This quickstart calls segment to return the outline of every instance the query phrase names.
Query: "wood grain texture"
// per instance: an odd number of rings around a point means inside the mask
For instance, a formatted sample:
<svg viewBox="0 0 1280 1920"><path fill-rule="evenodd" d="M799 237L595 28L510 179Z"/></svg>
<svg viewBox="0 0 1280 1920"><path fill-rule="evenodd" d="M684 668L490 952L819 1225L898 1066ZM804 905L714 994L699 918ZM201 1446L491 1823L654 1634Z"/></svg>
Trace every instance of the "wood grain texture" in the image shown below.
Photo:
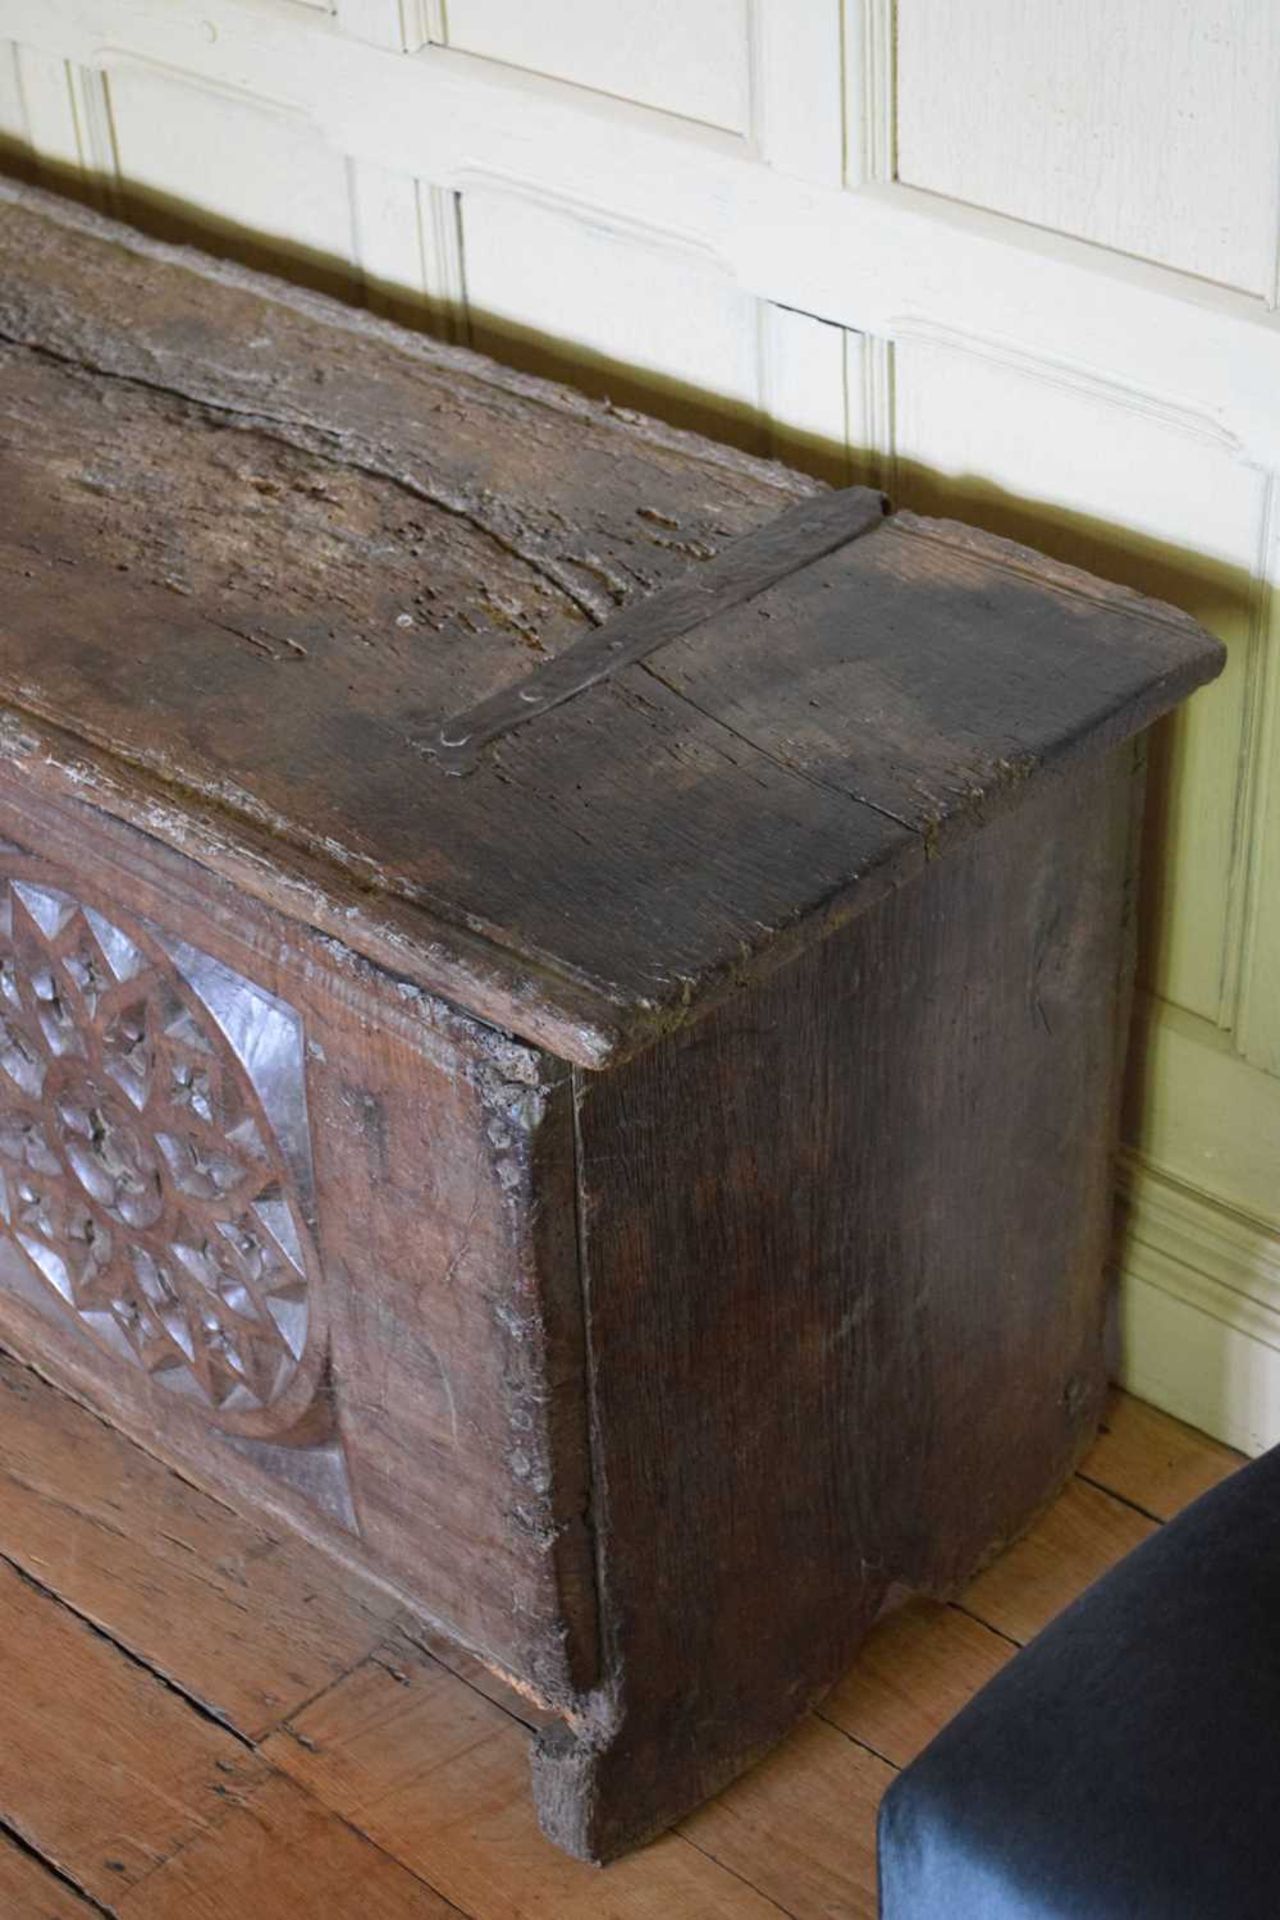
<svg viewBox="0 0 1280 1920"><path fill-rule="evenodd" d="M880 1799L895 1770L823 1719L809 1715L794 1729L783 1749L767 1757L721 1794L682 1823L679 1830L713 1858L765 1894L795 1920L830 1920L831 1916L873 1916L876 1909L876 1818Z"/></svg>
<svg viewBox="0 0 1280 1920"><path fill-rule="evenodd" d="M1218 648L1186 619L963 531L926 547L884 530L849 547L851 571L816 566L779 611L766 594L493 746L466 783L428 779L415 742L442 719L520 679L524 663L692 569L807 489L776 472L519 385L474 361L194 259L167 259L117 233L8 195L0 235L11 258L1 307L10 470L3 686L56 761L59 724L180 796L193 853L276 897L288 868L314 879L331 921L353 887L371 899L343 925L347 942L386 957L378 906L407 911L405 964L518 1031L557 1038L558 1050L590 1064L691 1012L720 981L796 927L820 932L833 905L862 908L918 867L944 826L970 829L1028 773L1098 733L1097 745L1139 728L1218 667ZM927 796L905 807L862 776L867 712L887 714L902 787L922 779ZM879 591L913 597L892 673L865 638L885 627ZM766 668L773 656L808 665L798 711ZM1033 631L1039 674L1017 677L1017 641ZM271 868L243 858L264 827L276 844ZM98 457L103 407L112 421L113 460ZM961 688L971 691L958 732L946 717ZM56 416L58 456L47 470L47 421ZM120 791L97 781L100 804L120 806ZM170 475L159 510L150 474ZM476 946L495 981L476 979ZM739 698L737 658L752 662Z"/></svg>
<svg viewBox="0 0 1280 1920"><path fill-rule="evenodd" d="M1081 1464L1081 1476L1153 1518L1164 1521L1173 1518L1186 1504L1219 1483L1243 1463L1244 1456L1153 1407L1124 1394L1115 1393L1109 1402L1097 1440Z"/></svg>
<svg viewBox="0 0 1280 1920"><path fill-rule="evenodd" d="M667 1835L639 1854L611 1866L605 1875L560 1853L540 1835L527 1795L527 1731L433 1660L403 1643L392 1643L297 1715L265 1744L266 1756L477 1920L589 1920L603 1909L614 1920L664 1920L677 1913L692 1920L760 1920L776 1911L772 1902L676 1834Z"/></svg>
<svg viewBox="0 0 1280 1920"><path fill-rule="evenodd" d="M203 1827L218 1820L231 1797L263 1778L266 1767L243 1743L193 1710L160 1680L7 1566L0 1567L0 1655L6 1736L0 1746L0 1804L12 1829L99 1901L110 1906L132 1884L143 1879ZM39 1643L40 1662L29 1659L26 1649Z"/></svg>
<svg viewBox="0 0 1280 1920"><path fill-rule="evenodd" d="M886 509L883 497L869 489L847 488L794 506L747 540L706 561L693 576L614 616L605 626L580 636L572 646L474 707L450 716L425 743L436 765L458 777L476 770L482 748L665 648L674 641L758 599L863 534L876 530Z"/></svg>
<svg viewBox="0 0 1280 1920"><path fill-rule="evenodd" d="M1140 728L1154 682L1186 670L1178 639L1190 630L1185 617L974 529L901 512L755 598L743 617L711 615L702 627L671 642L649 665L664 683L824 789L836 790L921 835L932 854L949 834L998 813L1033 775L1110 746Z"/></svg>
<svg viewBox="0 0 1280 1920"><path fill-rule="evenodd" d="M119 1920L172 1920L179 1914L193 1920L228 1920L255 1912L285 1920L337 1920L356 1913L368 1920L446 1920L458 1910L286 1780L275 1776L235 1802L216 1828L198 1836L118 1904Z"/></svg>
<svg viewBox="0 0 1280 1920"><path fill-rule="evenodd" d="M757 1920L782 1913L820 1920L874 1920L874 1817L880 1794L895 1763L959 1708L992 1669L989 1647L1009 1644L957 1608L915 1601L881 1619L815 1720L806 1716L778 1751L659 1843L602 1872L564 1858L540 1836L528 1805L525 1768L529 1707L510 1694L503 1711L490 1675L465 1661L465 1682L401 1632L393 1633L259 1746L243 1779L217 1773L231 1788L165 1859L128 1888L115 1872L102 1904L130 1920L242 1919L247 1913L343 1920L366 1907L379 1917L460 1912L475 1920L675 1920ZM25 1587L20 1683L0 1696L0 1753L16 1752L36 1675L57 1694L83 1683L88 1668L67 1658L67 1628L135 1685L155 1688L175 1713L151 1733L128 1711L109 1755L131 1764L130 1785L103 1794L92 1767L110 1765L84 1712L110 1709L112 1697L95 1686L73 1720L55 1711L36 1779L27 1766L0 1767L0 1911L16 1920L81 1920L100 1911L69 1884L86 1853L82 1796L111 1816L126 1796L132 1816L184 1750L191 1728L220 1737L194 1707L144 1670L170 1660L174 1638L159 1608L143 1612L121 1591L99 1623L112 1635L122 1622L135 1636L127 1662L103 1635L78 1626L55 1593ZM0 1475L0 1554L33 1537L32 1509L46 1514L36 1533L50 1540L64 1518L67 1433L79 1433L78 1468L89 1487L154 1485L155 1509L181 1534L181 1515L209 1505L203 1495L51 1388L41 1386L42 1408L21 1451L23 1485ZM300 1542L282 1541L277 1556L245 1554L242 1659L247 1675L275 1656L272 1600L290 1563L312 1559ZM220 1640L223 1537L211 1527L186 1530L192 1572L180 1595L192 1644L205 1621ZM136 1585L173 1593L168 1547L160 1535L135 1543ZM1078 1529L1062 1542L1065 1593L1089 1578L1095 1559ZM1109 1409L1111 1422L1144 1425L1151 1411L1122 1398ZM3 1825L33 1828L48 1863L3 1835ZM1023 1559L1009 1585L1040 1592L1036 1571ZM55 1583L76 1572L70 1552L48 1571ZM1212 1474L1218 1450L1204 1444L1200 1472ZM1194 1471L1197 1442L1188 1435L1182 1469Z"/></svg>
<svg viewBox="0 0 1280 1920"><path fill-rule="evenodd" d="M3 1553L8 1560L131 1650L158 1666L176 1684L246 1736L256 1739L303 1701L348 1670L382 1637L399 1604L380 1589L343 1570L307 1544L252 1523L196 1488L10 1357L0 1354L0 1496L4 1517Z"/></svg>
<svg viewBox="0 0 1280 1920"><path fill-rule="evenodd" d="M1130 1506L1083 1480L1075 1480L1024 1537L1018 1541L964 1591L963 1604L974 1616L1021 1645L1031 1638L1086 1587L1153 1532L1156 1524Z"/></svg>
<svg viewBox="0 0 1280 1920"><path fill-rule="evenodd" d="M648 1838L741 1774L832 1684L893 1584L950 1595L1062 1482L1098 1415L1112 1129L1130 981L1135 734L1218 669L1221 649L1185 616L1001 541L809 485L18 192L0 194L0 372L8 488L0 544L0 807L0 1070L0 1324L27 1351L220 1493L282 1513L394 1588L536 1704L535 1782L545 1830L574 1854L605 1860ZM368 1650L337 1632L238 1705L259 1734L308 1689ZM869 1772L830 1721L811 1722L826 1773ZM723 1835L751 1827L768 1772L718 1815ZM107 1567L82 1581L88 1606L128 1607ZM452 778L425 752L478 747Z"/></svg>
<svg viewBox="0 0 1280 1920"><path fill-rule="evenodd" d="M324 766L306 834L334 881L325 789L349 754L401 761L366 845L342 853L362 892L394 850L379 841L423 779L404 735L489 692L621 605L678 576L815 487L812 482L591 403L305 295L186 256L186 264L56 202L56 219L6 188L0 239L36 269L25 290L8 271L0 330L37 345L71 404L58 492L62 534L97 578L98 628L114 600L130 625L158 641L147 677L174 667L192 638L214 643L203 669L182 668L236 729L256 730L318 679L327 682L348 739L312 740ZM94 370L107 384L119 457L105 471L94 447ZM456 915L444 949L476 944L478 901ZM35 503L30 486L13 476L9 528L15 536ZM10 348L4 381L14 433L32 416L16 385ZM170 470L170 516L156 514L147 474ZM277 672L255 684L257 667L303 667L281 703ZM570 981L555 999L563 1026L581 1020ZM245 733L230 784L238 786L255 754ZM14 593L26 585L28 558L5 576ZM212 688L227 669L241 690ZM441 952L427 970L440 985ZM301 762L288 783L298 798Z"/></svg>
<svg viewBox="0 0 1280 1920"><path fill-rule="evenodd" d="M1069 1470L1095 1423L1103 1395L1101 1328L1118 1064L1109 1020L1078 1016L1124 1005L1128 959L1118 887L1129 837L1130 761L1127 752L1063 780L801 960L647 1055L580 1087L587 1332L598 1477L594 1499L604 1651L600 1700L581 1732L540 1736L538 1786L548 1829L576 1850L608 1853L637 1834L640 1807L677 1809L705 1797L768 1745L841 1672L892 1582L954 1593L995 1543L1018 1532Z"/></svg>
<svg viewBox="0 0 1280 1920"><path fill-rule="evenodd" d="M488 1041L458 1014L422 1003L411 1036L376 979L338 995L292 943L213 891L199 902L203 940L303 1005L322 1058L311 1084L321 1190L361 1196L325 1225L329 1325L343 1394L344 1441L367 1555L468 1641L570 1716L540 1734L543 1810L552 1831L581 1852L610 1853L680 1813L759 1754L842 1668L890 1577L946 1589L1036 1508L1067 1467L1097 1404L1107 1128L1114 1101L1114 1023L1124 997L1123 878L1129 834L1128 757L1065 776L883 905L653 1053L578 1088L595 1428L593 1518L605 1568L602 1663L596 1680L596 1588L586 1564L583 1329L573 1288L574 1161L567 1079L532 1050ZM234 1493L257 1492L200 1428L133 1398L96 1364L78 1376L119 1414ZM108 872L127 873L136 906L167 912L191 891L182 864L139 855L126 829L93 832ZM441 1175L421 1232L441 1238L427 1269L402 1270L405 1220L421 1218L421 1143L429 1130ZM866 1448L884 1393L918 1433L914 1450ZM761 1615L758 1568L805 1564L813 1576ZM677 1253L701 1275L699 1285L653 1290ZM1023 1391L1002 1427L965 1409L1007 1401L1010 1377ZM852 1216L865 1232L862 1278L849 1282ZM838 1418L795 1426L795 1410L830 1399ZM427 1515L437 1544L429 1565L418 1556ZM744 1200L720 1207L721 1168ZM1071 1100L1045 1108L1048 1085L1072 1088ZM901 1300L911 1301L909 1339L895 1331ZM75 831L59 815L48 851ZM973 1236L960 1265L959 1219ZM526 1584L513 1605L507 1568ZM447 1514L457 1547L440 1551ZM466 1450L453 1438L467 1406Z"/></svg>
<svg viewBox="0 0 1280 1920"><path fill-rule="evenodd" d="M918 1598L897 1607L878 1622L861 1645L856 1660L820 1704L820 1715L897 1768L906 1766L951 1717L1011 1658L1016 1649L1009 1639L955 1606Z"/></svg>
<svg viewBox="0 0 1280 1920"><path fill-rule="evenodd" d="M89 1920L95 1910L72 1889L42 1865L38 1859L7 1838L0 1838L0 1910L23 1920Z"/></svg>
<svg viewBox="0 0 1280 1920"><path fill-rule="evenodd" d="M363 964L193 873L187 862L103 816L17 789L5 796L8 827L38 842L82 895L125 900L166 927L180 922L201 950L294 1008L307 1025L306 1086L322 1253L309 1340L327 1359L312 1406L258 1446L226 1433L205 1411L104 1352L51 1296L0 1288L0 1323L18 1346L225 1499L266 1508L413 1599L459 1639L555 1697L589 1680L595 1659L594 1596L582 1519L586 1449L573 1190L571 1091L564 1068ZM315 1420L337 1421L341 1471L353 1506L345 1525L324 1510L305 1474ZM87 884L71 871L89 865Z"/></svg>

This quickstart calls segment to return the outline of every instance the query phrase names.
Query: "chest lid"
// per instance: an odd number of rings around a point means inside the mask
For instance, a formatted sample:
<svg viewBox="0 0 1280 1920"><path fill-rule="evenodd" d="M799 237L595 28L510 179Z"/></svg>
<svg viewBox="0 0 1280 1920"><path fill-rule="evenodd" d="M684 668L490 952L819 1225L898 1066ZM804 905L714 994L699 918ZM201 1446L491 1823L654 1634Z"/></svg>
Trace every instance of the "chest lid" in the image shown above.
<svg viewBox="0 0 1280 1920"><path fill-rule="evenodd" d="M194 253L167 248L29 189L0 185L0 757L15 776L113 812L418 983L573 1060L596 1066L690 1013L756 962L864 907L1057 768L1139 730L1221 667L1221 647L1183 614L967 528L891 512L867 489L830 493L813 482Z"/></svg>

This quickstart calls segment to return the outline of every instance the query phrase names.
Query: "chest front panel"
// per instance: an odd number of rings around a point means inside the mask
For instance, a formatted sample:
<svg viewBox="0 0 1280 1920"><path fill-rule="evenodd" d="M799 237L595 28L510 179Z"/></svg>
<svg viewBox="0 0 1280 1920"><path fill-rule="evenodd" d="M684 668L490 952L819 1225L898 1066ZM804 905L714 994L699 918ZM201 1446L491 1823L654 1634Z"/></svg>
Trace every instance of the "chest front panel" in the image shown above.
<svg viewBox="0 0 1280 1920"><path fill-rule="evenodd" d="M556 1064L242 898L183 858L90 809L35 800L16 786L4 796L0 858L0 1329L143 1439L240 1501L263 1502L390 1578L458 1637L554 1699L591 1665L590 1621L576 1639L565 1623L565 1569L578 1548L557 1521L544 1382L550 1364L564 1381L555 1445L572 1452L578 1314L568 1082Z"/></svg>

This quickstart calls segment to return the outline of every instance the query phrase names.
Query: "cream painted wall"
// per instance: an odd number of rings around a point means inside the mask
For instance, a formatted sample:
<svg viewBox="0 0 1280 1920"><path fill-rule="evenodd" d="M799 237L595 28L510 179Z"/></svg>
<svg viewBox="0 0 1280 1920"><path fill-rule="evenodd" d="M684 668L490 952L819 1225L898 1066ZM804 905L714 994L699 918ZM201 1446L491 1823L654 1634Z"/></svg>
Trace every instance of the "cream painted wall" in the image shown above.
<svg viewBox="0 0 1280 1920"><path fill-rule="evenodd" d="M1274 584L1280 571L1280 326L1276 316L1280 175L1280 6L1260 0L760 0L180 0L0 0L0 136L137 207L139 193L165 197L336 271L350 290L501 351L531 353L549 336L587 377L837 476L878 476L900 499L972 517L1179 601L1218 629L1231 653L1223 681L1200 697L1158 754L1138 1056L1122 1176L1129 1224L1122 1251L1124 1377L1139 1392L1251 1450L1280 1440L1280 670Z"/></svg>

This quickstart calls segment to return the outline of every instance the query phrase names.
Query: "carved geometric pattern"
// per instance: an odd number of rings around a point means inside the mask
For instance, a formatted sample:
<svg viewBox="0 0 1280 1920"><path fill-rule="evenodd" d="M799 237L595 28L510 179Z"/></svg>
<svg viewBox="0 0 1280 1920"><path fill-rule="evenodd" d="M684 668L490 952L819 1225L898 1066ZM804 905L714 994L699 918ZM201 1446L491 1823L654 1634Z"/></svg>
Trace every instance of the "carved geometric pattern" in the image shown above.
<svg viewBox="0 0 1280 1920"><path fill-rule="evenodd" d="M297 1017L220 964L174 942L168 952L154 929L107 918L41 879L0 876L0 1233L102 1346L219 1418L255 1415L275 1404L297 1374L307 1341L311 1258L288 1148L290 1098L301 1086Z"/></svg>

